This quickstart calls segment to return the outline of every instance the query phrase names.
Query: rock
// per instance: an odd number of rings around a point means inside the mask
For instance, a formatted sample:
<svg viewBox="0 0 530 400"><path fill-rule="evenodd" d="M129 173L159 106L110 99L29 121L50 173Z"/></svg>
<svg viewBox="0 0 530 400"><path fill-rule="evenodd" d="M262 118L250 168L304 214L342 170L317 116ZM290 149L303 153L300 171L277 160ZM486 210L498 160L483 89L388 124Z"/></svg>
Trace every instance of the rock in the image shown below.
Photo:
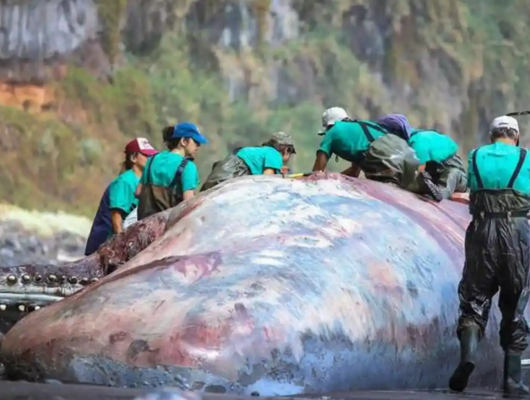
<svg viewBox="0 0 530 400"><path fill-rule="evenodd" d="M80 236L69 232L58 232L51 236L41 236L35 233L27 231L21 224L15 221L8 220L6 221L0 221L0 266L15 266L23 264L49 264L54 265L75 260L84 256L84 250L86 238Z"/></svg>

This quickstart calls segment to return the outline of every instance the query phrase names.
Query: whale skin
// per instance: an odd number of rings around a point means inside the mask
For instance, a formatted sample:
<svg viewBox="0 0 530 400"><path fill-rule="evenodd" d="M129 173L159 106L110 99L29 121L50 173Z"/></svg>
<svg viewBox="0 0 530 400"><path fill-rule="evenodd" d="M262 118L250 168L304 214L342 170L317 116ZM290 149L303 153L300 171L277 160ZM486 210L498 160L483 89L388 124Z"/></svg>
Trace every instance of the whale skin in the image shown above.
<svg viewBox="0 0 530 400"><path fill-rule="evenodd" d="M277 176L249 176L228 181L172 210L163 235L118 269L83 290L26 316L5 335L0 354L8 377L35 380L47 379L116 386L162 387L171 386L194 391L268 396L355 390L380 390L446 387L449 376L458 361L459 349L455 331L458 314L457 288L464 262L464 233L470 219L467 206L455 201L432 202L388 184L329 173L318 173L299 180ZM494 305L485 337L479 347L477 366L471 384L483 388L497 387L502 376L501 350L498 344L499 312Z"/></svg>

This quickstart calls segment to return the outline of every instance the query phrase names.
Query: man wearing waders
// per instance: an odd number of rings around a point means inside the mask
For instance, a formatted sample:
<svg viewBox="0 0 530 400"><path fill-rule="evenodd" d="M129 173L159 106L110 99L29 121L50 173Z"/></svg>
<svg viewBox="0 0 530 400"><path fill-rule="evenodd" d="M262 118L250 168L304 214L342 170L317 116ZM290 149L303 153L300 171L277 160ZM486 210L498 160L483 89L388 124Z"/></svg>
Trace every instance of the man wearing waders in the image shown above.
<svg viewBox="0 0 530 400"><path fill-rule="evenodd" d="M467 192L467 179L464 164L458 153L458 145L452 138L436 131L427 129L413 129L404 115L398 114L389 114L378 119L378 123L390 132L402 137L407 137L408 145L415 151L420 163L417 177L413 183L406 189L414 193L428 196L439 202L445 199L449 199L456 192Z"/></svg>
<svg viewBox="0 0 530 400"><path fill-rule="evenodd" d="M407 144L407 139L394 134L375 122L367 120L358 120L347 117L345 111L337 106L324 111L322 118L323 129L319 134L324 136L319 148L312 171L324 171L330 158L335 155L351 163L351 167L341 173L353 177L358 177L362 169L366 178L379 181L396 184L402 187L407 187L415 178L419 162L414 152Z"/></svg>
<svg viewBox="0 0 530 400"><path fill-rule="evenodd" d="M473 218L466 231L465 246L466 261L458 290L460 302L457 334L460 341L461 355L460 362L449 381L450 390L462 391L466 388L469 378L475 367L475 353L478 343L484 334L493 297L500 287L499 306L502 316L500 331L500 344L504 352L504 392L508 394L530 394L529 389L521 382L521 354L527 347L528 327L524 317L524 311L528 300L530 255L530 231L527 215L530 209L530 159L526 150L519 147L519 128L516 120L508 116L500 116L493 121L490 130L492 144L481 146L469 153L468 182L470 189L470 212Z"/></svg>

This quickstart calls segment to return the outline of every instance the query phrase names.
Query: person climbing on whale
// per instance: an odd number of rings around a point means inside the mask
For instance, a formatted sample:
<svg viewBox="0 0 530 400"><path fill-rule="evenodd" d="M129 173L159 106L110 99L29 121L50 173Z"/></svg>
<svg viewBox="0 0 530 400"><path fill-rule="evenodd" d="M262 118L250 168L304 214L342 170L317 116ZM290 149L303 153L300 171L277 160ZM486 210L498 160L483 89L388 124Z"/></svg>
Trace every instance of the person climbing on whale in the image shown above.
<svg viewBox="0 0 530 400"><path fill-rule="evenodd" d="M125 219L138 205L138 201L135 196L135 192L144 168L148 158L158 153L146 138L136 138L127 144L124 151L125 156L120 173L110 184L104 192L98 208L86 243L85 254L87 256L93 253L112 235L121 233L123 229L123 223Z"/></svg>
<svg viewBox="0 0 530 400"><path fill-rule="evenodd" d="M324 171L330 158L335 154L337 158L341 158L351 163L350 167L343 171L342 174L357 178L362 170L368 179L397 184L402 187L408 186L415 178L415 172L419 163L413 151L407 144L408 137L401 137L388 131L375 121L351 119L342 107L332 107L323 112L322 119L322 129L318 134L324 136L316 156L313 171Z"/></svg>
<svg viewBox="0 0 530 400"><path fill-rule="evenodd" d="M193 160L200 146L209 143L207 139L199 130L195 124L188 122L184 122L163 129L163 137L168 150L160 153L148 160L136 191L139 200L138 207L138 221L160 212L166 210L194 197L196 189L200 182L197 167Z"/></svg>
<svg viewBox="0 0 530 400"><path fill-rule="evenodd" d="M458 289L458 296L460 301L457 334L460 344L460 361L449 381L449 389L460 392L465 389L476 364L475 352L487 326L492 299L500 288L499 306L502 316L500 327L500 344L504 352L504 368L503 389L506 394L530 394L529 388L522 382L521 357L528 345L529 328L524 316L530 292L529 272L530 264L530 226L527 219L530 208L530 158L525 149L518 146L520 134L518 121L508 115L494 118L490 128L491 144L481 146L471 151L468 156L468 183L470 190L469 208L472 219L466 231L465 244L465 263Z"/></svg>
<svg viewBox="0 0 530 400"><path fill-rule="evenodd" d="M261 146L249 147L241 147L237 148L223 160L215 163L210 174L201 189L201 192L210 189L227 180L238 177L248 175L259 175L280 174L287 167L292 155L296 153L294 142L291 136L284 132L277 132L272 135L268 141Z"/></svg>
<svg viewBox="0 0 530 400"><path fill-rule="evenodd" d="M456 192L467 192L467 180L466 171L462 160L458 153L458 145L452 138L434 130L424 129L413 129L410 125L408 120L403 114L389 114L379 118L378 123L390 132L402 137L408 137L408 144L415 151L420 163L416 179L406 189L415 193L429 196L439 202L445 199L449 199Z"/></svg>

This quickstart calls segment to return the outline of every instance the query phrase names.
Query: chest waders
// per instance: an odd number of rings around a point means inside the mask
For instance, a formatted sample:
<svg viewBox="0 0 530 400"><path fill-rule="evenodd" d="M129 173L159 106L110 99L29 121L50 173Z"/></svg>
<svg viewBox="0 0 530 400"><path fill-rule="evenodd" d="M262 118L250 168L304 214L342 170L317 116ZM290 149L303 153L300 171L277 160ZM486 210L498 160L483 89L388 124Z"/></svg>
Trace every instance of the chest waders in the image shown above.
<svg viewBox="0 0 530 400"><path fill-rule="evenodd" d="M243 147L238 147L229 155L224 159L213 164L211 173L210 174L201 188L200 192L208 190L230 179L248 175L251 175L250 169L244 161L235 154Z"/></svg>
<svg viewBox="0 0 530 400"><path fill-rule="evenodd" d="M151 180L151 167L155 159L158 154L153 156L146 171L146 182L142 186L142 190L140 194L137 215L139 221L157 213L174 207L183 201L183 195L181 178L184 170L189 161L188 157L183 159L178 168L172 181L169 186L154 185Z"/></svg>
<svg viewBox="0 0 530 400"><path fill-rule="evenodd" d="M419 161L416 157L414 151L410 148L405 140L396 135L389 133L380 127L372 123L364 121L352 120L348 121L359 124L366 138L370 144L368 149L362 156L359 166L364 173L367 179L396 184L403 188L407 187L415 178L417 169L419 165ZM369 127L384 134L383 136L376 139L369 130Z"/></svg>
<svg viewBox="0 0 530 400"><path fill-rule="evenodd" d="M495 190L485 189L477 163L478 148L473 154L472 167L477 183L478 190L470 195L470 211L473 217L466 232L465 243L465 253L466 259L461 280L458 287L460 317L458 321L457 334L459 338L461 351L460 362L449 382L449 387L456 391L464 391L476 363L475 354L478 343L484 335L491 307L491 300L500 289L499 306L502 316L500 327L500 344L504 352L504 392L508 394L530 394L529 389L521 382L521 355L528 345L529 328L523 315L528 301L530 256L530 232L527 216L530 209L530 196L513 189L528 152L522 148L517 165L505 189Z"/></svg>

